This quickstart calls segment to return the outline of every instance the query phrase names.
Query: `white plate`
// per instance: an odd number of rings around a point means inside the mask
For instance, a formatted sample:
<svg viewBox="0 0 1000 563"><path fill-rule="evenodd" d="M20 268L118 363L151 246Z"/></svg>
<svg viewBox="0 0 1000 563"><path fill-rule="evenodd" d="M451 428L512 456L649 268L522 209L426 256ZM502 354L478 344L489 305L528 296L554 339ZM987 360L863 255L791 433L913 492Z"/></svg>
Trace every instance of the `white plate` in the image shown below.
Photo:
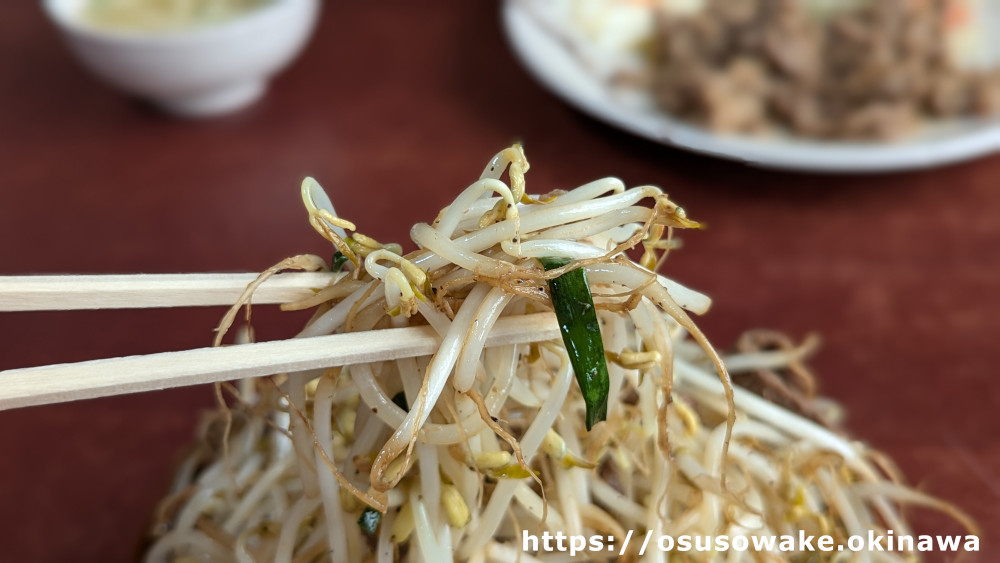
<svg viewBox="0 0 1000 563"><path fill-rule="evenodd" d="M521 0L506 0L502 8L503 23L510 43L519 59L542 84L579 109L614 126L654 141L692 151L762 167L794 170L850 173L892 171L930 167L970 159L1000 150L1000 120L943 120L927 126L908 139L891 143L826 142L784 137L747 137L718 135L701 128L687 124L656 111L643 93L614 91L584 66L579 57L573 55L565 40L548 32Z"/></svg>

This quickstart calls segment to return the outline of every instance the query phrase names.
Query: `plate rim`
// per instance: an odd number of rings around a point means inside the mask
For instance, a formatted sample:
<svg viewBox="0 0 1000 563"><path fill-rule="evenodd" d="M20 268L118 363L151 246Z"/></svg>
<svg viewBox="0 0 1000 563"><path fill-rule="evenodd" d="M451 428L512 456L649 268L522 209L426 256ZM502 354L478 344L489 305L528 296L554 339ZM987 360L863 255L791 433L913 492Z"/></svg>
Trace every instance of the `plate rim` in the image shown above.
<svg viewBox="0 0 1000 563"><path fill-rule="evenodd" d="M1000 120L974 123L969 120L948 120L942 124L958 131L944 134L937 138L916 137L891 144L867 143L834 143L805 140L788 142L746 137L717 135L697 126L686 124L665 114L644 112L616 104L594 75L590 74L560 44L558 40L547 33L528 11L525 0L504 0L501 5L501 17L506 38L516 58L534 79L565 102L592 117L637 136L661 144L701 154L763 168L794 171L851 174L907 171L937 167L978 158L1000 150ZM570 62L558 69L546 57Z"/></svg>

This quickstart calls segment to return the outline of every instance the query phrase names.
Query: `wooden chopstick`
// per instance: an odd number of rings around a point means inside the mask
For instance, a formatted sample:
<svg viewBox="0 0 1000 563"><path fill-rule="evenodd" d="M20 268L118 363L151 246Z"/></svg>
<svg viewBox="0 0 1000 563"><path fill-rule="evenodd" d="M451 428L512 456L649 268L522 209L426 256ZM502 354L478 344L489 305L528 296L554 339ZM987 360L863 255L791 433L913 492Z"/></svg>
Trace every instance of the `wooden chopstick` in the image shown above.
<svg viewBox="0 0 1000 563"><path fill-rule="evenodd" d="M185 386L312 369L430 355L438 349L440 338L429 326L420 326L212 348L105 359L0 371L0 410ZM560 335L555 316L549 312L499 319L487 338L487 346L492 346L555 339Z"/></svg>
<svg viewBox="0 0 1000 563"><path fill-rule="evenodd" d="M193 274L74 275L0 276L0 311L26 311L137 308L226 305L234 304L248 284L257 277L258 273L212 274ZM322 288L344 274L324 273L296 273L281 273L269 279L257 289L253 297L253 304L286 303L312 295L313 290Z"/></svg>

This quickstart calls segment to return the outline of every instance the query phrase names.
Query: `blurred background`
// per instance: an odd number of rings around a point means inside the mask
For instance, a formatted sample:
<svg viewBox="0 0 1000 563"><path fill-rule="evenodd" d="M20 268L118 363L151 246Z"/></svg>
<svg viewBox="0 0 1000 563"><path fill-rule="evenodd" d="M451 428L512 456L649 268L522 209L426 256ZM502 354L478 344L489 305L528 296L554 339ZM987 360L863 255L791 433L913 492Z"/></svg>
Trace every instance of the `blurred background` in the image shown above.
<svg viewBox="0 0 1000 563"><path fill-rule="evenodd" d="M98 80L78 63L38 3L0 2L0 274L232 272L260 271L290 254L331 252L309 226L297 190L302 177L312 175L328 190L340 213L367 234L411 248L407 234L413 222L426 221L476 178L489 157L515 140L523 143L531 164L527 190L541 194L614 174L630 185L658 184L709 229L685 234L683 249L671 255L663 273L714 298L713 310L698 321L715 345L727 349L746 328L773 328L799 339L815 331L824 343L813 362L823 393L844 404L849 431L896 459L912 484L965 508L983 527L982 551L962 561L1000 560L1000 386L996 383L1000 321L1000 156L930 170L880 175L826 176L768 171L688 153L631 136L576 111L538 85L517 62L503 36L497 2L325 2L314 35L302 55L274 79L266 95L243 110L210 120L177 119ZM0 412L0 561L125 561L134 559L154 508L203 410L213 405L211 388L198 387ZM223 308L0 314L0 369L208 346ZM289 337L307 318L257 306L255 324L261 340ZM918 532L959 533L956 526L941 516L913 511Z"/></svg>

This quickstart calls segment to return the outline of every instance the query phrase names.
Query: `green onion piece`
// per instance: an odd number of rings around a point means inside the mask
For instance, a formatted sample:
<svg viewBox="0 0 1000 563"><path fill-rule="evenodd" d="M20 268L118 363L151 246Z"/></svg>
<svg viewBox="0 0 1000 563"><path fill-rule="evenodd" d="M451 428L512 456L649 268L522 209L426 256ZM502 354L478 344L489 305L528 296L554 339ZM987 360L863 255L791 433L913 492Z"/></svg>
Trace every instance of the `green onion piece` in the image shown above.
<svg viewBox="0 0 1000 563"><path fill-rule="evenodd" d="M381 513L370 507L366 507L357 521L359 526L366 535L373 536L377 530L381 517Z"/></svg>
<svg viewBox="0 0 1000 563"><path fill-rule="evenodd" d="M337 250L333 255L331 262L331 272L342 272L344 265L348 262L348 258L344 254Z"/></svg>
<svg viewBox="0 0 1000 563"><path fill-rule="evenodd" d="M597 423L606 419L610 385L603 343L596 311L583 268L578 268L548 281L551 298L566 348L586 405L586 426L588 431ZM540 258L541 265L547 270L558 268L570 263L570 258Z"/></svg>

